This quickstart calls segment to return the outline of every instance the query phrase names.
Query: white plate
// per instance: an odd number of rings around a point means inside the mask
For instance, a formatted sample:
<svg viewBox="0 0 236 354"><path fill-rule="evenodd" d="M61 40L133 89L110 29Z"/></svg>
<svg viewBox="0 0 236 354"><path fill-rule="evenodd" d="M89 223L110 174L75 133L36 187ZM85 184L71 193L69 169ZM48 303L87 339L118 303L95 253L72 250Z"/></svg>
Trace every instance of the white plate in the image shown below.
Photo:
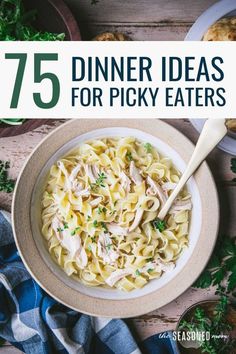
<svg viewBox="0 0 236 354"><path fill-rule="evenodd" d="M205 11L196 21L190 29L186 37L185 38L186 41L200 41L211 25L212 25L221 18L227 16L231 16L236 15L236 0L223 0L218 2Z"/></svg>
<svg viewBox="0 0 236 354"><path fill-rule="evenodd" d="M125 300L146 295L164 286L179 273L188 262L197 243L201 228L201 217L202 213L200 195L196 184L194 178L191 178L187 184L188 189L192 197L193 209L191 215L191 221L189 233L189 247L183 253L176 263L175 269L171 272L167 272L160 278L151 281L141 289L134 290L131 292L124 292L114 289L108 289L100 287L89 287L84 285L66 274L59 266L54 263L48 251L48 247L45 243L41 231L42 227L40 211L42 194L45 189L45 180L47 179L48 173L51 167L58 159L67 154L77 146L89 140L107 137L115 137L134 136L139 140L144 142L148 141L160 152L162 156L171 158L178 170L182 172L186 169L186 163L176 151L163 141L151 135L136 129L132 129L125 127L114 127L95 130L81 135L70 141L59 149L48 161L42 170L35 184L32 201L31 214L31 226L34 236L36 244L41 255L48 267L65 283L84 294L93 297L107 299L123 299Z"/></svg>
<svg viewBox="0 0 236 354"><path fill-rule="evenodd" d="M229 136L228 134L218 145L218 147L222 150L230 154L235 155L236 155L236 138L236 134L232 133L232 136ZM201 132L203 127L206 120L207 119L190 119L190 121L195 128L200 134ZM234 136L235 134L235 137L233 137Z"/></svg>

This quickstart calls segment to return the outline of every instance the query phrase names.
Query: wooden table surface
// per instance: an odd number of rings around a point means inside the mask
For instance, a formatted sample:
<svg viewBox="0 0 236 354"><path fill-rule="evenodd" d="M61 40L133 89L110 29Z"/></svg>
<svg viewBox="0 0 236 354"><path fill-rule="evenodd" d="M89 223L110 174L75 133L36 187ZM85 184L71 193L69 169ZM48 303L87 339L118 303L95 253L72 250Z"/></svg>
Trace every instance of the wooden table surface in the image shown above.
<svg viewBox="0 0 236 354"><path fill-rule="evenodd" d="M205 290L190 288L176 300L162 308L151 313L129 320L131 326L141 338L145 338L151 335L162 331L174 329L179 318L186 308L199 301L208 299L212 299L215 297L213 288ZM235 215L236 205L236 184L231 182L233 176L230 170L230 161L232 157L216 148L208 157L208 162L216 181L219 193L221 208L221 221L220 232L233 236L235 235L236 221ZM44 124L30 132L25 133L17 136L0 138L0 159L9 160L11 164L10 175L16 179L25 160L35 146L51 131L57 126L63 124L64 120L45 120ZM198 134L189 121L185 119L177 119L165 120L182 132L191 140L195 143L198 137ZM0 193L0 207L10 211L12 196L11 194ZM8 354L20 352L8 344L2 348L0 348L0 353Z"/></svg>
<svg viewBox="0 0 236 354"><path fill-rule="evenodd" d="M190 6L189 0L119 0L102 0L96 5L91 5L89 0L67 0L77 17L81 25L83 39L90 39L97 34L103 31L120 31L126 33L134 40L183 40L189 28L200 14L216 1L210 0L192 1ZM129 320L130 324L142 339L162 331L174 329L179 318L185 309L198 301L214 298L214 289L203 290L191 288L173 302L158 310L140 317ZM208 158L208 162L215 178L219 192L221 207L221 231L231 236L235 235L236 219L234 213L236 206L236 185L230 181L233 177L230 168L230 161L232 157L216 148ZM16 178L26 158L37 144L55 127L63 123L62 118L55 121L45 120L43 125L21 135L10 137L1 137L0 131L0 159L11 160L11 177ZM191 140L195 143L197 139L198 134L188 120L168 120L169 123L181 131ZM11 196L0 192L0 208L11 209ZM12 345L7 344L0 348L0 353L8 354L20 353Z"/></svg>

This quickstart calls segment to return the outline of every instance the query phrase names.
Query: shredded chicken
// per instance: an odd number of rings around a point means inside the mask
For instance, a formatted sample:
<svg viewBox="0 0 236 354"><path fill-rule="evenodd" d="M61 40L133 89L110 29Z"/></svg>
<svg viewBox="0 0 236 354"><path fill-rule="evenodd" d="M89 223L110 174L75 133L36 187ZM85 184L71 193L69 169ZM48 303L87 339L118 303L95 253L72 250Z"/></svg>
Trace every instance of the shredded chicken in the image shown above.
<svg viewBox="0 0 236 354"><path fill-rule="evenodd" d="M69 252L72 259L75 259L78 264L81 268L83 268L87 265L87 261L88 261L86 252L83 247L81 243L81 239L80 237L75 235L71 237L70 231L66 229L64 229L64 226L60 220L56 217L54 217L52 221L52 227L61 245Z"/></svg>
<svg viewBox="0 0 236 354"><path fill-rule="evenodd" d="M129 232L132 232L133 231L138 227L143 216L144 210L142 209L138 209L136 212L135 217L133 222L129 228Z"/></svg>
<svg viewBox="0 0 236 354"><path fill-rule="evenodd" d="M147 190L147 194L155 196L159 196L158 197L161 203L161 205L164 205L167 200L167 198L166 194L163 190L161 186L149 176L148 176L146 180L147 184L150 186Z"/></svg>
<svg viewBox="0 0 236 354"><path fill-rule="evenodd" d="M129 178L126 174L122 171L120 175L121 182L121 186L125 191L127 195L130 191L131 180Z"/></svg>
<svg viewBox="0 0 236 354"><path fill-rule="evenodd" d="M94 173L92 169L92 167L93 166L89 165L86 164L84 168L85 168L85 172L86 174L89 178L91 183L95 183L96 181L96 175L95 177Z"/></svg>
<svg viewBox="0 0 236 354"><path fill-rule="evenodd" d="M155 270L158 272L160 272L165 271L163 272L171 271L175 268L175 264L172 262L168 262L170 263L166 264L162 261L158 259L158 260L153 261L149 262L143 267L140 270L140 272L146 272L150 269Z"/></svg>
<svg viewBox="0 0 236 354"><path fill-rule="evenodd" d="M124 236L128 234L128 228L125 228L120 226L115 223L107 223L107 228L110 233L115 235Z"/></svg>
<svg viewBox="0 0 236 354"><path fill-rule="evenodd" d="M186 210L191 210L192 208L192 204L190 198L189 199L183 200L176 200L173 204L169 211L169 214L175 214L180 211L184 210L188 211Z"/></svg>
<svg viewBox="0 0 236 354"><path fill-rule="evenodd" d="M76 179L77 175L81 168L81 164L77 164L77 165L71 172L68 178L68 180L70 183L74 183L72 182Z"/></svg>
<svg viewBox="0 0 236 354"><path fill-rule="evenodd" d="M169 190L174 190L177 184L172 182L165 182L164 184L163 182L162 188L164 192L171 191Z"/></svg>
<svg viewBox="0 0 236 354"><path fill-rule="evenodd" d="M140 171L135 165L134 161L131 161L130 164L130 176L133 182L137 185L141 184L143 181L143 179L140 173Z"/></svg>
<svg viewBox="0 0 236 354"><path fill-rule="evenodd" d="M115 271L105 280L108 285L112 287L113 287L115 283L126 276L134 274L132 270L124 269L118 269Z"/></svg>
<svg viewBox="0 0 236 354"><path fill-rule="evenodd" d="M90 196L90 189L88 188L83 189L83 188L84 187L79 184L78 183L76 187L74 187L74 194L76 197L83 196L81 197L86 197Z"/></svg>
<svg viewBox="0 0 236 354"><path fill-rule="evenodd" d="M116 251L114 249L111 238L110 238L109 234L102 232L101 232L98 239L98 245L97 243L98 249L98 256L102 258L105 263L110 264L114 264L114 262L118 259L119 255L120 254Z"/></svg>
<svg viewBox="0 0 236 354"><path fill-rule="evenodd" d="M91 202L90 200L90 205L93 207L95 207L99 205L103 199L101 198L103 197L97 197L97 198L92 200Z"/></svg>

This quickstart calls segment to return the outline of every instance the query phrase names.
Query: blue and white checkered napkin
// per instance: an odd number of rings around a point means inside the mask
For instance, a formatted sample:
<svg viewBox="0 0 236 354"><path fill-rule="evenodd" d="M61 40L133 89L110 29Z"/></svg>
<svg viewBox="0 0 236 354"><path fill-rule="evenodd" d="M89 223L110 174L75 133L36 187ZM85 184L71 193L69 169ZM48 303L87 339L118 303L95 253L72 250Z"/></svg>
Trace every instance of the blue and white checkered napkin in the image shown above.
<svg viewBox="0 0 236 354"><path fill-rule="evenodd" d="M25 353L40 354L70 353L87 354L177 354L176 344L171 338L171 333L167 332L165 338L158 335L154 335L138 345L124 321L117 319L111 319L97 318L78 313L58 303L40 288L38 284L33 280L25 268L17 252L13 237L9 216L6 212L0 212L0 336L11 343Z"/></svg>

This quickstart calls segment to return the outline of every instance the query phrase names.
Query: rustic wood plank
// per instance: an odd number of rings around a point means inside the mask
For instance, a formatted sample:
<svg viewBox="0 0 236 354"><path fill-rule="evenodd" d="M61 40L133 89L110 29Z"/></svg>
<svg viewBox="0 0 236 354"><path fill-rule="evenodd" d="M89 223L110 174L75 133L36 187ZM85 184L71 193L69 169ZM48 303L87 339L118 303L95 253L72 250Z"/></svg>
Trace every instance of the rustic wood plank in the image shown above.
<svg viewBox="0 0 236 354"><path fill-rule="evenodd" d="M24 353L22 352L13 346L9 345L5 345L2 347L0 347L0 353L5 354L17 354Z"/></svg>
<svg viewBox="0 0 236 354"><path fill-rule="evenodd" d="M98 34L105 32L121 32L127 35L131 40L135 40L142 41L142 40L149 41L155 41L153 40L162 41L166 40L171 41L180 41L184 39L192 23L161 23L153 24L155 23L148 24L142 23L138 24L116 23L89 23L81 26L81 30L82 36L84 40L90 40Z"/></svg>
<svg viewBox="0 0 236 354"><path fill-rule="evenodd" d="M93 22L100 23L114 22L131 23L146 22L150 23L165 22L194 22L199 15L213 4L217 2L216 0L210 0L192 1L190 6L189 0L173 1L175 0L148 0L150 1L142 0L128 0L130 1L123 0L117 1L105 0L101 0L95 5L91 5L90 0L66 0L66 1L72 9L80 23L89 23Z"/></svg>
<svg viewBox="0 0 236 354"><path fill-rule="evenodd" d="M0 123L0 138L5 137L14 136L25 133L29 131L31 131L37 128L46 123L50 125L51 123L49 119L48 120L42 119L29 119L25 121L24 124L18 125L11 125L4 123Z"/></svg>
<svg viewBox="0 0 236 354"><path fill-rule="evenodd" d="M190 288L176 300L161 309L132 320L132 323L135 329L143 339L153 334L166 330L174 329L180 316L186 308L199 301L214 298L214 289L203 290ZM232 157L216 148L211 154L208 161L216 177L220 194L220 198L222 209L224 213L222 217L223 222L221 228L226 233L232 236L235 235L236 223L235 215L233 213L236 207L236 187L234 183L230 183L232 176L230 169L230 158ZM19 136L0 139L0 158L9 159L12 165L11 173L13 177L17 177L20 169L26 158L35 146L53 129L64 122L64 120L57 120L43 125L32 132L29 132ZM195 143L199 135L187 119L181 120L176 120L172 119L166 121L181 131ZM3 196L3 192L0 196L0 207L6 207L10 210L11 199L11 195ZM11 353L17 353L18 351L11 347L6 349L11 351ZM222 181L228 181L226 184Z"/></svg>

